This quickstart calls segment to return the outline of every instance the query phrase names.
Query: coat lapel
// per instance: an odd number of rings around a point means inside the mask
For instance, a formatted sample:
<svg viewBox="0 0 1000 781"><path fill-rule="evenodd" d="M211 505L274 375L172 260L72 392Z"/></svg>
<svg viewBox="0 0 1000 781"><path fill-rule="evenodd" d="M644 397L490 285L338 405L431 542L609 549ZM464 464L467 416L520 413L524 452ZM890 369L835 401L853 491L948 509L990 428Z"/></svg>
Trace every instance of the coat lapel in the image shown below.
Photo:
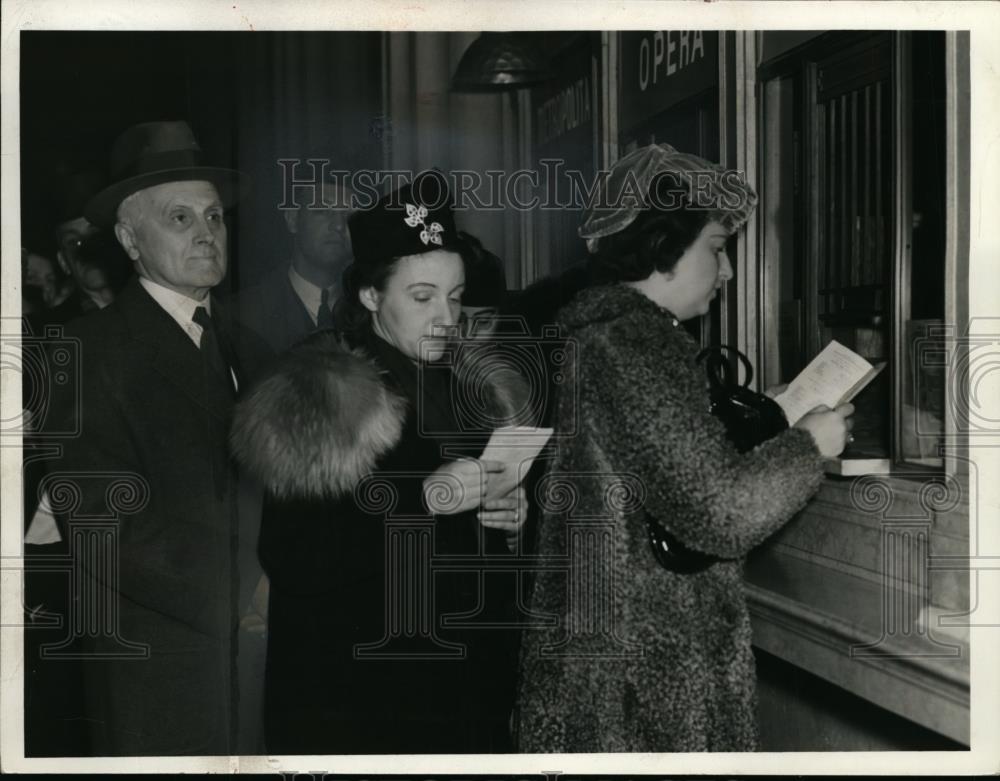
<svg viewBox="0 0 1000 781"><path fill-rule="evenodd" d="M412 361L386 342L369 332L367 336L367 350L384 370L388 372L399 392L408 399L413 413L421 416L421 431L437 433L452 433L458 430L450 401L453 390L450 386L450 374L447 369L426 365L420 369Z"/></svg>
<svg viewBox="0 0 1000 781"><path fill-rule="evenodd" d="M227 421L232 411L232 400L226 389L206 380L201 356L198 348L178 324L143 288L137 278L133 278L119 297L118 302L134 340L144 344L143 355L148 355L152 369L179 391L217 418Z"/></svg>
<svg viewBox="0 0 1000 781"><path fill-rule="evenodd" d="M229 308L221 301L212 295L212 317L216 324L216 330L224 360L230 369L236 381L236 392L242 391L248 379L240 360L239 351L235 347L236 343L234 332L238 326L234 322Z"/></svg>
<svg viewBox="0 0 1000 781"><path fill-rule="evenodd" d="M316 326L313 322L304 304L293 288L286 269L282 275L279 288L282 292L283 305L280 309L284 312L286 330L289 344L296 343L309 334L316 330Z"/></svg>

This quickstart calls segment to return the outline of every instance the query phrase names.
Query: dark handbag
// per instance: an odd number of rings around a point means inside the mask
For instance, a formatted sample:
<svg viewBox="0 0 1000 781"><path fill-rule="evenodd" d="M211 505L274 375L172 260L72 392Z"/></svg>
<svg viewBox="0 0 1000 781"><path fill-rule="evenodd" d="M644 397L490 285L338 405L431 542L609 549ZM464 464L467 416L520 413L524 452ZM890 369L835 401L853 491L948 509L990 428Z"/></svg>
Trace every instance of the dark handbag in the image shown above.
<svg viewBox="0 0 1000 781"><path fill-rule="evenodd" d="M704 361L710 385L710 404L709 411L723 422L729 438L741 453L747 452L763 442L772 438L788 428L788 423L782 408L772 399L749 388L753 375L753 369L747 357L737 349L726 345L702 349L695 358L697 363ZM743 365L745 377L742 385L738 384L737 374L725 354L725 350L734 353Z"/></svg>
<svg viewBox="0 0 1000 781"><path fill-rule="evenodd" d="M704 361L709 382L710 400L709 411L723 422L729 438L740 453L746 452L788 428L788 422L781 407L772 399L748 388L753 376L753 369L747 357L735 348L724 346L704 348L696 357L696 364ZM647 532L657 561L667 570L683 574L698 572L718 561L718 557L689 549L677 540L658 522L647 516ZM727 357L725 351L733 352L743 364L745 379L742 385L738 384L737 375Z"/></svg>

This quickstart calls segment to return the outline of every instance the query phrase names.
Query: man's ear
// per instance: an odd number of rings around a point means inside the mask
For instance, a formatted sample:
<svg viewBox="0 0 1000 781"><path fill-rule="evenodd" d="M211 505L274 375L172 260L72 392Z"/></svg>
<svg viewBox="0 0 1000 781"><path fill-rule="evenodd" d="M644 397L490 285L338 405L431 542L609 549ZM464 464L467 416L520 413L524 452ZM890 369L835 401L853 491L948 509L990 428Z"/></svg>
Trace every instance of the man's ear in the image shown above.
<svg viewBox="0 0 1000 781"><path fill-rule="evenodd" d="M375 312L378 310L380 301L380 294L375 288L370 286L361 289L359 292L359 299L364 307L371 312Z"/></svg>
<svg viewBox="0 0 1000 781"><path fill-rule="evenodd" d="M289 232L293 235L297 233L297 229L299 210L300 209L296 208L294 209L290 209L283 211L283 214L286 226Z"/></svg>
<svg viewBox="0 0 1000 781"><path fill-rule="evenodd" d="M138 261L140 256L133 230L129 225L121 222L117 222L114 227L115 236L125 251L129 258L133 261Z"/></svg>

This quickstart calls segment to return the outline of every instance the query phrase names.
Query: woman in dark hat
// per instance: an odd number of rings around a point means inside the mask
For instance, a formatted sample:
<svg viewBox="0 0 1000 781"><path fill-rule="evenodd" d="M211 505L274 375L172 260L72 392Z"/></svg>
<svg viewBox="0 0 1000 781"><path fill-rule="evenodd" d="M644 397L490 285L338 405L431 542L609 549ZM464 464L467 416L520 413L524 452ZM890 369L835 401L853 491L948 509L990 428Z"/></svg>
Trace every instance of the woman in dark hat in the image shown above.
<svg viewBox="0 0 1000 781"><path fill-rule="evenodd" d="M720 286L733 277L725 245L755 207L756 194L730 171L666 145L652 145L626 155L612 168L607 194L588 213L580 232L594 255L591 269L602 283L578 293L558 318L576 345L574 365L567 368L556 411L556 432L575 427L575 436L559 438L554 472L581 475L574 487L574 518L607 518L611 537L584 573L540 572L531 609L560 617L560 626L525 635L519 698L519 749L530 752L654 752L747 751L756 748L754 665L742 578L742 556L792 518L822 482L821 456L836 456L844 445L851 407L812 413L786 432L742 455L735 450L719 420L710 415L705 375L695 364L697 345L679 322L706 314ZM564 503L547 511L540 526L539 555L558 558L568 554L574 535ZM671 554L652 546L650 528L658 540L672 536ZM617 198L627 182L642 198Z"/></svg>
<svg viewBox="0 0 1000 781"><path fill-rule="evenodd" d="M508 750L508 727L516 661L510 633L495 626L503 621L504 605L483 595L476 572L431 572L432 565L458 556L473 560L507 551L505 536L517 534L523 521L523 493L499 464L477 460L490 427L462 425L462 407L472 399L485 403L483 420L518 422L523 391L508 380L505 387L468 388L449 363L448 341L457 324L465 278L444 178L431 173L352 216L349 224L355 262L346 270L340 332L320 332L294 348L238 407L232 438L236 455L269 489L258 553L270 579L266 709L267 751L286 754L498 752Z"/></svg>

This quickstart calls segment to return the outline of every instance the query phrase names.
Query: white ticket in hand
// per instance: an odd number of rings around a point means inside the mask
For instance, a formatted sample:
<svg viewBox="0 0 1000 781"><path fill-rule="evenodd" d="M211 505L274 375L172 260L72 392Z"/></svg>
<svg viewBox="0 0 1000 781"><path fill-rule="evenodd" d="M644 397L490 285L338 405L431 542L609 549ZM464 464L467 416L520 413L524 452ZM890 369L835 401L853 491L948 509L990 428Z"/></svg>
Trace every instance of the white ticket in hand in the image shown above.
<svg viewBox="0 0 1000 781"><path fill-rule="evenodd" d="M479 456L480 460L502 462L506 467L503 473L491 475L488 491L488 497L493 498L505 495L515 488L524 478L538 455L553 433L553 428L540 428L521 426L510 426L495 429L483 453Z"/></svg>

